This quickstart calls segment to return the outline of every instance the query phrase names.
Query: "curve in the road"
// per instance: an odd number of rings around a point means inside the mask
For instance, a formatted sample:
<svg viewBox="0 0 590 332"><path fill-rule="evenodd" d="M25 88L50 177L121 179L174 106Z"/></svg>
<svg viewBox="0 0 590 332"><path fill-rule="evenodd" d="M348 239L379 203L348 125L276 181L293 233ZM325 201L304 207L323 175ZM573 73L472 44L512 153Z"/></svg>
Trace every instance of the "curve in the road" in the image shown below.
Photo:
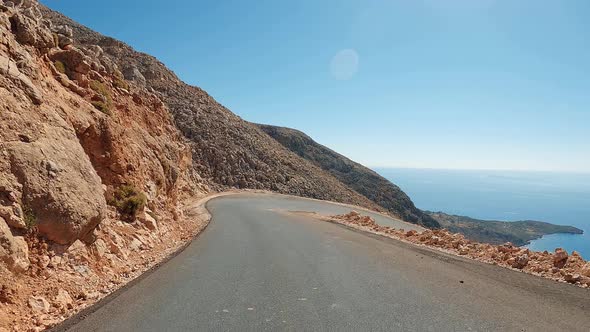
<svg viewBox="0 0 590 332"><path fill-rule="evenodd" d="M188 330L237 331L281 330L300 331L389 331L393 330L422 331L510 330L517 331L590 331L590 292L579 288L417 247L397 241L354 231L341 226L301 216L280 213L275 210L305 210L331 214L347 212L351 209L342 206L282 196L256 195L249 194L217 198L207 205L214 219L204 233L183 252L72 327L71 331L184 331Z"/></svg>

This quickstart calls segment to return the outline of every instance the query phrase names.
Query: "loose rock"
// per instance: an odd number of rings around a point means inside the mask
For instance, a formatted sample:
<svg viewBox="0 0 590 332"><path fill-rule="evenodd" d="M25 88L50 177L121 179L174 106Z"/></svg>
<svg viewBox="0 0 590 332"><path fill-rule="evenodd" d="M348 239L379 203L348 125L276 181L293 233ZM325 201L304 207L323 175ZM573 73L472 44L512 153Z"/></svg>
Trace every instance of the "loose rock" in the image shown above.
<svg viewBox="0 0 590 332"><path fill-rule="evenodd" d="M48 313L50 308L50 304L44 297L38 296L33 296L29 298L28 303L29 307L35 312L40 313Z"/></svg>
<svg viewBox="0 0 590 332"><path fill-rule="evenodd" d="M567 262L568 258L568 254L565 250L561 248L557 248L553 257L553 263L554 267L559 268L563 268Z"/></svg>

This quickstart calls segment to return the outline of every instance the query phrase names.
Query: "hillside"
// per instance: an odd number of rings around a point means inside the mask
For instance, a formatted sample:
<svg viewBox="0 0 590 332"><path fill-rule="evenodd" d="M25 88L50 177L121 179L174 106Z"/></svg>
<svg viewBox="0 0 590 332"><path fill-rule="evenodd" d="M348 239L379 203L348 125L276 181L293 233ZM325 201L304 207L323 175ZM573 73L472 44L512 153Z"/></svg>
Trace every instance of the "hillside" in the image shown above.
<svg viewBox="0 0 590 332"><path fill-rule="evenodd" d="M432 228L443 227L454 233L460 233L470 240L494 244L502 244L508 242L518 245L524 245L544 235L558 233L565 233L580 234L582 231L574 227L557 225L538 221L522 221L512 222L479 220L467 217L450 215L440 212L421 211L415 207L411 200L400 188L370 169L349 159L318 143L305 134L297 130L289 128L258 124L261 129L291 151L330 173L339 180L393 214L400 216L405 220Z"/></svg>
<svg viewBox="0 0 590 332"><path fill-rule="evenodd" d="M489 220L479 220L464 216L451 215L440 212L431 212L427 211L427 213L440 223L442 227L447 229L452 232L464 234L468 239L480 242L484 242L494 244L502 244L508 242L518 246L526 245L532 240L537 239L545 235L559 233L581 234L584 232L576 227L551 224L546 222L527 220L510 222Z"/></svg>
<svg viewBox="0 0 590 332"><path fill-rule="evenodd" d="M72 45L73 31L67 26L54 25L43 15L36 1L0 1L0 329L37 330L56 323L48 317L63 317L74 305L82 306L99 298L98 290L108 293L159 261L205 225L202 219L183 217L185 200L207 194L210 189L193 167L190 147L174 123L168 108L157 95L145 88L135 86L124 80L121 72L105 64L99 54L88 56Z"/></svg>
<svg viewBox="0 0 590 332"><path fill-rule="evenodd" d="M98 58L107 71L120 71L126 80L133 85L154 92L167 107L177 128L181 131L191 148L194 169L212 189L219 190L230 187L241 188L264 189L283 193L360 205L371 208L378 208L377 205L348 187L320 168L290 152L255 126L243 120L216 101L202 89L186 84L154 57L134 50L126 44L95 32L48 8L41 7L44 16L51 21L54 26L69 26L73 33L73 45L87 56Z"/></svg>
<svg viewBox="0 0 590 332"><path fill-rule="evenodd" d="M328 172L340 181L393 214L404 220L431 228L439 228L438 222L415 207L412 201L400 188L370 169L349 159L342 155L316 142L304 133L294 129L261 124L257 124L258 127L285 147L299 156L311 162L318 167Z"/></svg>

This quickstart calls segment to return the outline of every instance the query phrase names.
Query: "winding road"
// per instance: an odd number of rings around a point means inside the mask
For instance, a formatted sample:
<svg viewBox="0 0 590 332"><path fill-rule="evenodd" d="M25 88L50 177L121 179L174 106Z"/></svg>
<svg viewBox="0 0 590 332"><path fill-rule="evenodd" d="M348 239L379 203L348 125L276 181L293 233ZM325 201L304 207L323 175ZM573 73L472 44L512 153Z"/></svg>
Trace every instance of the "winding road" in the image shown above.
<svg viewBox="0 0 590 332"><path fill-rule="evenodd" d="M343 226L281 211L305 210L328 214L349 212L350 208L333 204L284 196L242 194L217 198L207 204L213 218L207 229L181 253L82 319L74 318L57 329L75 331L253 331L271 330L310 331L590 331L590 291L486 264L480 263L389 239L352 230ZM417 227L379 216L378 222L405 228Z"/></svg>

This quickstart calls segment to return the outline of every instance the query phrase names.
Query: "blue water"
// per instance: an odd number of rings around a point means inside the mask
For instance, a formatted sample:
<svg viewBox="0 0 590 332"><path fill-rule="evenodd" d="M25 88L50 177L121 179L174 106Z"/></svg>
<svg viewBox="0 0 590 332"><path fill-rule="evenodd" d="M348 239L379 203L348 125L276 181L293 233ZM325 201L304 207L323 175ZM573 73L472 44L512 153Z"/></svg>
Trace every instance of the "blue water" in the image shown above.
<svg viewBox="0 0 590 332"><path fill-rule="evenodd" d="M559 173L551 172L483 171L417 169L400 169L389 168L375 170L402 188L412 199L418 208L468 216L479 219L512 221L529 219L574 226L584 230L584 235L559 234L549 235L537 240L532 241L528 248L535 250L553 250L557 247L562 247L569 252L576 250L585 258L590 259L590 174Z"/></svg>

